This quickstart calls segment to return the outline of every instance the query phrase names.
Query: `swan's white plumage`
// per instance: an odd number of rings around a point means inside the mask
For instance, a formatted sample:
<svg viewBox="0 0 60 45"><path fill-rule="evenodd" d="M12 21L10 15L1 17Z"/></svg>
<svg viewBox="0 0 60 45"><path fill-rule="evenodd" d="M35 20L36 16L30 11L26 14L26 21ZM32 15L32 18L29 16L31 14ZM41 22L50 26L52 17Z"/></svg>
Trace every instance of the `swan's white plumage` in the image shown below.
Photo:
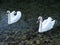
<svg viewBox="0 0 60 45"><path fill-rule="evenodd" d="M45 19L42 23L42 25L44 25L48 22L47 21L51 20L50 21L53 19L50 17L47 18L49 19Z"/></svg>
<svg viewBox="0 0 60 45"><path fill-rule="evenodd" d="M8 24L11 24L17 22L21 17L21 12L20 11L14 12L16 11L9 12L11 11L7 11L8 15ZM16 15L13 14L17 13L16 14Z"/></svg>
<svg viewBox="0 0 60 45"><path fill-rule="evenodd" d="M45 20L41 23L41 20L38 21L40 21L39 26L38 32L45 32L52 29L55 23L55 19L54 21L51 17L47 17L49 18ZM42 28L41 26L42 23Z"/></svg>

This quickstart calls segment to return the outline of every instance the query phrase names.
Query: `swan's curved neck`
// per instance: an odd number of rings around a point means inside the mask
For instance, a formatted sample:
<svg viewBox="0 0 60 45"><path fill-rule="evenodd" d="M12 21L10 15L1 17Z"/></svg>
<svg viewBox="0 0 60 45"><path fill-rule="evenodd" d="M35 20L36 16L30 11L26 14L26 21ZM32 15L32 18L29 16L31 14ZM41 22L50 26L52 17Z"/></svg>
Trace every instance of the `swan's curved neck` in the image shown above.
<svg viewBox="0 0 60 45"><path fill-rule="evenodd" d="M11 16L9 12L7 15L8 15L8 23L11 22L10 17Z"/></svg>
<svg viewBox="0 0 60 45"><path fill-rule="evenodd" d="M42 20L43 20L41 16L39 23L39 32L42 32Z"/></svg>

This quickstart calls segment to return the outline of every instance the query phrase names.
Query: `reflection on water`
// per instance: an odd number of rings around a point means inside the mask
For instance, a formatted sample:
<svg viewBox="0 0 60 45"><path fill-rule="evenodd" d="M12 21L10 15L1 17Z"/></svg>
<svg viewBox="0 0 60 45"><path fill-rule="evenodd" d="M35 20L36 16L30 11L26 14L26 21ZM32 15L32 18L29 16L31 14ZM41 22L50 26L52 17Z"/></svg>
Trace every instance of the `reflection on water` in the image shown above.
<svg viewBox="0 0 60 45"><path fill-rule="evenodd" d="M7 20L8 22L7 17L6 13L4 11L0 11L0 31L5 30L6 30L8 29L8 25Z"/></svg>

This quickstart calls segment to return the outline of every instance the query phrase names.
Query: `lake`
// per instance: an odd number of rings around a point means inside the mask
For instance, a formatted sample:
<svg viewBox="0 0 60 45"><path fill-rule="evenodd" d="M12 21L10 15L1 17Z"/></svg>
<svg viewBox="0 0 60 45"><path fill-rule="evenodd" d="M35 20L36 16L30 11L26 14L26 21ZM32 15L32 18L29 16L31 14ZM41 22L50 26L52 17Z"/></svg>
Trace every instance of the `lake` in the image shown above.
<svg viewBox="0 0 60 45"><path fill-rule="evenodd" d="M44 44L48 45L52 44L50 45L59 45L60 43L59 44L60 40L60 1L55 1L53 0L49 1L51 0L47 1L43 0L45 1L40 0L42 1L37 0L39 1L35 0L30 0L32 1L28 0L8 0L10 1L4 0L6 1L2 0L0 2L0 44L3 45L3 44L8 45L44 45ZM51 17L56 20L56 22L53 29L52 30L42 34L38 33L38 24L36 23L38 16L42 16L43 18L44 19L45 19L49 17ZM8 22L7 13L6 11L8 10L12 11L16 10L14 11L21 11L22 12L22 16L20 20L17 22L13 24L9 25L8 26L7 20Z"/></svg>

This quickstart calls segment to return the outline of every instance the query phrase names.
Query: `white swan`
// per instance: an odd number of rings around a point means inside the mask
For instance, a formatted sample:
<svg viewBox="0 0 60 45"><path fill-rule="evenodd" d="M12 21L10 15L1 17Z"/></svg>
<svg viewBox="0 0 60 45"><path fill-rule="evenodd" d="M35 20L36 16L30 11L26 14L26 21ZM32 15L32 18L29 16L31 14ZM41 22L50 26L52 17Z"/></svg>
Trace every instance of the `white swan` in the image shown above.
<svg viewBox="0 0 60 45"><path fill-rule="evenodd" d="M7 11L8 15L8 24L11 24L17 22L21 17L21 12L20 11L14 12L16 11L9 12L11 11ZM16 12L16 16L15 14Z"/></svg>
<svg viewBox="0 0 60 45"><path fill-rule="evenodd" d="M40 15L38 18L39 23L39 27L38 32L41 32L42 33L52 29L55 23L55 19L54 21L51 17L47 17L49 18L43 21L42 17Z"/></svg>

